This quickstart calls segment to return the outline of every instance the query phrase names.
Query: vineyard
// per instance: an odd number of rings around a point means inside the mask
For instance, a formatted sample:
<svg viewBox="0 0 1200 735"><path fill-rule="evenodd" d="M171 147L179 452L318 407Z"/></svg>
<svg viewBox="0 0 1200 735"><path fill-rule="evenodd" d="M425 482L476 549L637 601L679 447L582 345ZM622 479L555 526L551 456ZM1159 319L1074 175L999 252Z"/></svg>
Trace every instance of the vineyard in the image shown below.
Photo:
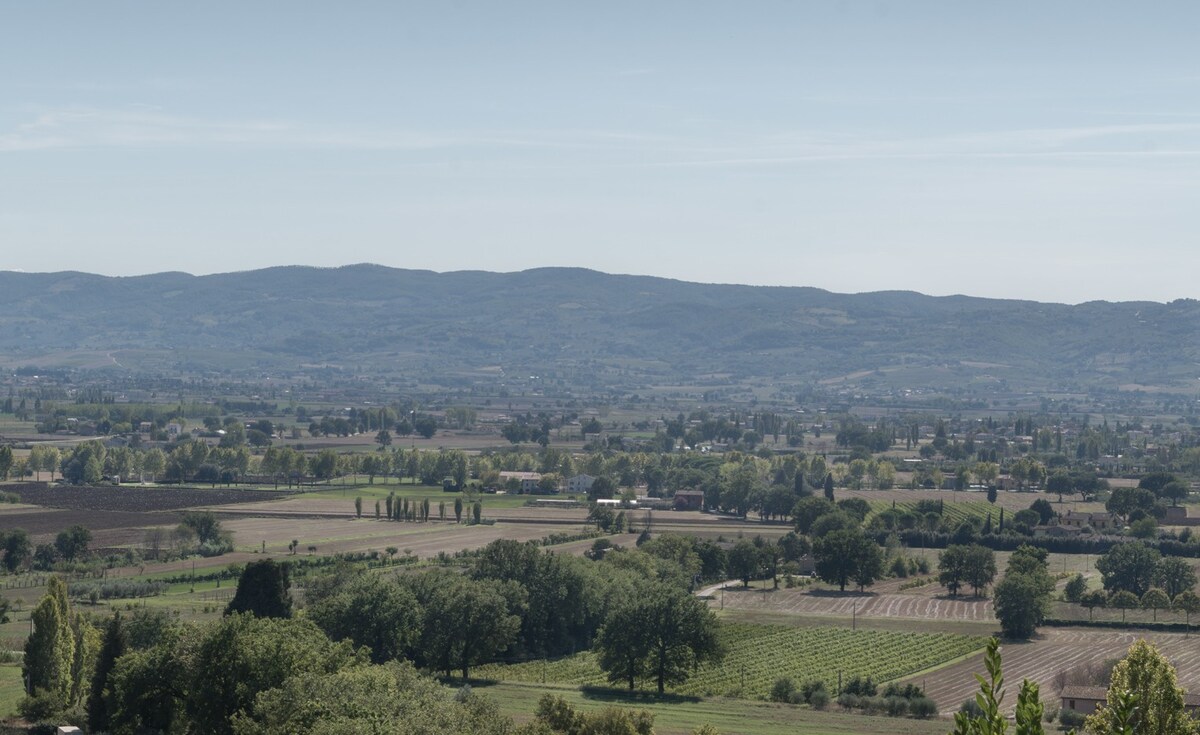
<svg viewBox="0 0 1200 735"><path fill-rule="evenodd" d="M984 500L959 500L955 499L941 504L942 510L941 516L952 526L956 526L964 520L971 518L976 518L982 521L990 514L994 523L998 523L1000 510ZM893 508L900 513L908 512L920 516L917 509L918 501L901 501L882 499L870 499L871 512L867 520L876 514Z"/></svg>
<svg viewBox="0 0 1200 735"><path fill-rule="evenodd" d="M720 664L703 666L684 684L671 690L678 694L704 696L720 695L753 699L766 699L774 680L789 676L798 683L818 679L823 680L831 692L836 691L839 677L869 676L877 682L885 682L909 676L981 649L985 643L985 638L939 633L904 633L875 630L853 630L833 627L799 629L782 626L726 624L721 632L729 653ZM536 661L512 665L490 665L477 669L478 677L519 682L606 686L607 682L592 652L546 662Z"/></svg>

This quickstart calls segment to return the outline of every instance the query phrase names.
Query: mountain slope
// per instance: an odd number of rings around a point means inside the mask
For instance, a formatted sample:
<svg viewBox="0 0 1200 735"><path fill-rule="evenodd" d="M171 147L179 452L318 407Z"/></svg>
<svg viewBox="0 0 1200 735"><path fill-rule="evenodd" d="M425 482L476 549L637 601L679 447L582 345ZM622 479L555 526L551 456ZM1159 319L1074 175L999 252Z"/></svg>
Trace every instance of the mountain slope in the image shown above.
<svg viewBox="0 0 1200 735"><path fill-rule="evenodd" d="M888 368L977 364L1050 383L1082 385L1153 384L1184 386L1195 382L1200 356L1200 301L1058 304L963 297L932 297L900 291L847 295L816 289L697 284L643 276L610 275L581 269L547 268L504 274L471 271L443 273L358 265L332 269L288 267L196 277L176 272L119 279L73 272L44 274L0 273L0 349L11 366L36 356L72 350L117 350L213 352L212 367L220 367L218 354L247 353L260 362L290 365L314 361L368 365L375 361L403 368L429 370L448 363L465 368L493 365L528 367L651 365L660 375L710 372L817 379Z"/></svg>

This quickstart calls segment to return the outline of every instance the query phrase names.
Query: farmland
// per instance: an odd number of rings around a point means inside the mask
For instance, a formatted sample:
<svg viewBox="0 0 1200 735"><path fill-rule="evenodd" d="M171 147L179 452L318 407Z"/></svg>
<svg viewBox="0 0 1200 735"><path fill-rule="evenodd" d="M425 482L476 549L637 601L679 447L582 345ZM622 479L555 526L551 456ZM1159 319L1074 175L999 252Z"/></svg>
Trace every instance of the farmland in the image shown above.
<svg viewBox="0 0 1200 735"><path fill-rule="evenodd" d="M775 679L786 676L798 681L823 680L830 691L836 691L840 677L868 676L879 682L891 681L917 673L982 649L985 639L981 637L936 633L905 633L874 630L853 630L837 627L800 628L732 623L725 626L722 634L729 653L720 664L703 666L685 683L672 689L674 693L687 696L723 696L765 700ZM546 681L581 686L604 685L605 678L592 653L587 652L549 662L537 661L513 665L492 665L478 669L478 677L529 683Z"/></svg>
<svg viewBox="0 0 1200 735"><path fill-rule="evenodd" d="M1001 648L1005 679L1012 684L1026 678L1039 683L1043 701L1054 700L1061 688L1055 678L1061 673L1082 665L1122 657L1130 645L1138 639L1145 639L1155 644L1177 668L1180 685L1188 691L1196 691L1200 686L1200 657L1195 656L1196 639L1177 634L1094 630L1069 628L1044 628L1036 640L1019 643L1007 643ZM977 689L972 674L982 672L982 657L977 655L966 660L908 680L925 686L927 694L937 702L942 712L952 712Z"/></svg>
<svg viewBox="0 0 1200 735"><path fill-rule="evenodd" d="M726 735L944 735L947 729L945 721L905 719L846 713L833 709L820 711L788 705L742 699L675 697L658 698L645 695L631 695L611 690L583 690L551 684L502 682L478 685L475 690L493 698L503 711L520 721L529 719L529 713L535 710L540 697L548 692L565 699L575 707L587 711L609 706L616 706L647 710L655 716L654 731L659 735L688 735L704 724L710 724Z"/></svg>

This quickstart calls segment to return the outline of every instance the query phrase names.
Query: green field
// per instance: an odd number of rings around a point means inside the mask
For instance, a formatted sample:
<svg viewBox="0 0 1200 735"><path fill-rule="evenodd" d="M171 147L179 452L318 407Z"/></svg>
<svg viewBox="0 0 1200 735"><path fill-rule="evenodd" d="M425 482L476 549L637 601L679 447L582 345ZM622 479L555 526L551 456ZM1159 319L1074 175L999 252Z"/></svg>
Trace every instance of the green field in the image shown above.
<svg viewBox="0 0 1200 735"><path fill-rule="evenodd" d="M982 521L990 514L994 523L998 523L1000 510L995 506L985 501L961 500L953 499L943 504L942 516L952 527L969 518L976 518ZM871 507L871 512L865 520L869 521L875 514L894 508L899 512L910 512L916 514L918 503L914 501L906 501L894 502L890 500L873 500L868 500ZM1005 515L1011 516L1011 511Z"/></svg>
<svg viewBox="0 0 1200 735"><path fill-rule="evenodd" d="M583 692L579 689L519 683L500 683L476 687L476 691L495 700L503 712L520 721L530 720L539 698L547 693L562 697L578 709L590 710L611 706L648 710L655 716L654 729L658 735L685 735L705 724L714 725L722 735L942 735L948 730L946 721L894 718L847 713L834 710L820 711L798 706L722 698L700 699L677 697L658 698L647 695L625 695L618 692Z"/></svg>
<svg viewBox="0 0 1200 735"><path fill-rule="evenodd" d="M24 693L20 664L5 664L0 666L0 718L15 714L17 705Z"/></svg>
<svg viewBox="0 0 1200 735"><path fill-rule="evenodd" d="M722 634L729 653L720 664L703 666L685 683L672 689L673 693L692 696L722 696L765 700L775 679L790 677L798 683L821 678L831 692L836 690L840 673L844 680L858 676L868 676L881 683L906 677L980 650L986 644L984 637L937 633L912 633L878 630L854 630L838 627L799 628L739 623L725 624ZM536 661L512 665L490 665L476 668L477 677L511 682L563 684L577 686L604 686L608 685L592 651L552 661Z"/></svg>

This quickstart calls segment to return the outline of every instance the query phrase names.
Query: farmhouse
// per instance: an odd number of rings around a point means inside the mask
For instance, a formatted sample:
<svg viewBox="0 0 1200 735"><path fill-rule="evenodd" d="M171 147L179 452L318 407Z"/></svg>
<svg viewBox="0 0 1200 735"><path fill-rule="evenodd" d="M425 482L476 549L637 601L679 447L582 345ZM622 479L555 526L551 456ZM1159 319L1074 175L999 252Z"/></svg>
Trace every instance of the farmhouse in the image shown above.
<svg viewBox="0 0 1200 735"><path fill-rule="evenodd" d="M699 510L703 508L704 495L703 491L697 490L678 490L674 496L674 508L677 510Z"/></svg>
<svg viewBox="0 0 1200 735"><path fill-rule="evenodd" d="M1090 714L1107 703L1107 688L1100 686L1065 686L1061 693L1061 709L1074 711L1083 714ZM1184 709L1194 717L1200 716L1200 695L1184 693Z"/></svg>
<svg viewBox="0 0 1200 735"><path fill-rule="evenodd" d="M566 489L569 494L574 494L585 493L589 491L596 478L586 474L580 474L566 479Z"/></svg>
<svg viewBox="0 0 1200 735"><path fill-rule="evenodd" d="M522 493L532 493L538 491L538 484L541 479L540 473L534 472L502 471L499 473L501 485L507 485L510 481L514 481L519 484L519 488Z"/></svg>
<svg viewBox="0 0 1200 735"><path fill-rule="evenodd" d="M1104 512L1083 513L1072 510L1061 516L1059 520L1059 525L1070 527L1081 528L1088 526L1098 531L1120 530L1122 522L1114 515Z"/></svg>

